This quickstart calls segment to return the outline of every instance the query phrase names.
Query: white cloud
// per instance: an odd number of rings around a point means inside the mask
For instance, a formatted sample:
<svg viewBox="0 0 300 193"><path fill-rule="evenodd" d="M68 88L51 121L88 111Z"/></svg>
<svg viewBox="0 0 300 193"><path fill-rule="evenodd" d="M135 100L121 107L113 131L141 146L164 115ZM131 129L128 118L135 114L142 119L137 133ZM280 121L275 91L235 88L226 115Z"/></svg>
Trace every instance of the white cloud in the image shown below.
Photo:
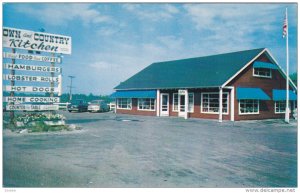
<svg viewBox="0 0 300 193"><path fill-rule="evenodd" d="M95 53L90 53L92 54L86 57L93 58L92 63L88 67L91 74L82 81L90 82L94 82L91 80L96 80L97 84L92 88L106 88L101 92L107 93L111 93L113 88L118 85L122 81L124 81L136 73L152 63L162 61L182 58L183 40L179 38L172 36L162 36L157 38L157 41L150 42L146 43L142 42L138 43L130 43L120 42L116 40L112 40L110 43L110 49Z"/></svg>
<svg viewBox="0 0 300 193"><path fill-rule="evenodd" d="M246 4L208 4L200 4L196 5L192 4L185 4L184 7L188 15L195 24L197 29L200 30L210 29L211 30L217 29L221 27L227 27L222 30L230 30L234 29L237 33L241 30L246 31L244 30L253 31L259 28L264 30L273 28L270 28L276 18L271 16L272 11L274 14L278 7L278 5L274 5L270 4L267 7L263 4L256 5ZM245 28L240 28L240 26L248 26Z"/></svg>
<svg viewBox="0 0 300 193"><path fill-rule="evenodd" d="M44 5L39 3L38 7L20 5L18 10L38 20L51 25L61 26L73 22L75 28L81 27L77 22L91 26L90 30L94 30L98 36L91 42L87 42L80 45L80 52L75 53L77 47L74 43L74 52L70 58L72 65L63 71L76 75L76 80L79 84L88 86L77 86L77 92L89 92L107 94L112 93L112 88L152 63L162 61L202 56L254 48L267 45L273 45L274 28L281 28L283 17L278 10L277 5L271 4L250 5L216 4L125 4L114 6L108 5L108 9L103 9L108 16L94 6L87 4L50 4ZM105 25L93 25L93 24L105 23ZM296 23L296 17L291 19ZM138 19L132 22L133 17Z"/></svg>
<svg viewBox="0 0 300 193"><path fill-rule="evenodd" d="M71 3L73 4L48 4L42 5L38 9L33 6L29 5L21 5L16 8L18 12L24 13L50 25L57 26L64 25L72 21L76 20L80 20L84 25L95 24L104 22L108 22L112 20L110 17L102 14L97 10L92 8L90 4L77 4Z"/></svg>
<svg viewBox="0 0 300 193"><path fill-rule="evenodd" d="M125 22L119 21L113 21L115 22L110 22L110 25L107 25L96 30L98 35L101 36L111 36L115 35L119 33L122 33L124 29L128 26Z"/></svg>
<svg viewBox="0 0 300 193"><path fill-rule="evenodd" d="M179 11L175 6L170 4L166 4L165 6L164 4L164 9L168 12L174 14L180 13L179 12Z"/></svg>
<svg viewBox="0 0 300 193"><path fill-rule="evenodd" d="M109 67L113 65L113 64L103 61L99 61L91 64L89 64L89 67L97 70L101 70L99 71L109 69Z"/></svg>
<svg viewBox="0 0 300 193"><path fill-rule="evenodd" d="M174 36L161 36L157 38L160 42L161 43L169 49L172 50L179 50L183 49L183 38L177 38Z"/></svg>
<svg viewBox="0 0 300 193"><path fill-rule="evenodd" d="M174 6L170 4L166 4L162 6L160 5L155 5L149 4L145 5L137 4L124 4L123 7L126 10L136 15L138 19L144 20L145 19L149 20L150 21L166 21L172 18L173 18L174 14L180 13L179 12L179 10Z"/></svg>
<svg viewBox="0 0 300 193"><path fill-rule="evenodd" d="M97 31L97 33L98 35L103 36L110 36L115 34L119 31L121 30L116 28L111 27L107 28L109 27L104 27L100 29Z"/></svg>
<svg viewBox="0 0 300 193"><path fill-rule="evenodd" d="M129 11L134 11L138 9L140 9L141 6L138 4L133 4L129 3L131 4L124 4L123 7L124 8L128 10Z"/></svg>
<svg viewBox="0 0 300 193"><path fill-rule="evenodd" d="M187 4L183 6L186 11L187 17L189 19L195 24L195 29L197 29L200 34L204 34L200 43L205 53L207 48L213 52L218 53L234 51L238 50L256 48L258 44L257 41L261 43L272 37L272 32L278 27L278 18L276 17L278 14L278 5L274 4L269 4L267 5L261 4ZM263 37L254 35L254 33L266 34L266 38L257 39L257 37Z"/></svg>

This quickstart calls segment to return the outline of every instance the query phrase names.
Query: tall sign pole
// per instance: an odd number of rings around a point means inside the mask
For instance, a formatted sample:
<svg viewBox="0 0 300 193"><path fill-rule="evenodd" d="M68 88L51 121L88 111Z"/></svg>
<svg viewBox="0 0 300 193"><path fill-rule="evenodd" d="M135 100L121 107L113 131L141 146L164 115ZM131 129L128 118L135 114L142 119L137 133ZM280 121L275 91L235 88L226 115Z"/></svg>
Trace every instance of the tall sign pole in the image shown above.
<svg viewBox="0 0 300 193"><path fill-rule="evenodd" d="M13 123L14 115L14 111L10 111L10 122ZM13 70L10 70L10 74L13 76L15 75L15 70L11 69ZM15 86L15 81L13 80L9 81L12 83L10 84L12 87ZM14 97L14 91L10 91L10 97ZM16 64L15 63L15 59L12 59L12 65ZM13 47L12 52L13 53L15 53L16 48L15 50ZM14 105L14 102L11 102L10 105Z"/></svg>
<svg viewBox="0 0 300 193"><path fill-rule="evenodd" d="M286 40L286 103L285 118L285 122L288 123L289 123L289 58L288 35L288 14L287 9L286 7L285 19L283 27L283 35L285 36Z"/></svg>
<svg viewBox="0 0 300 193"><path fill-rule="evenodd" d="M50 83L50 87L53 88L54 88L54 81L51 81ZM51 62L51 68L54 68L55 66L55 62ZM51 77L53 80L55 73L54 72L51 72ZM50 95L50 97L54 97L54 92L51 92ZM51 57L55 57L55 54L54 53L50 54L53 56Z"/></svg>

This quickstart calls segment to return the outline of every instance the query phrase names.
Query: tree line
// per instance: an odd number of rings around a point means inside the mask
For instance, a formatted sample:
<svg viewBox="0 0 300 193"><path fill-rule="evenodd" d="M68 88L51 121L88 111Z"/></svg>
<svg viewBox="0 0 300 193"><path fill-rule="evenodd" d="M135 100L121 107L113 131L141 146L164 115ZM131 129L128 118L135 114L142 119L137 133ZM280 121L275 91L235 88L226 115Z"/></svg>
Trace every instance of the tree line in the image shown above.
<svg viewBox="0 0 300 193"><path fill-rule="evenodd" d="M115 100L108 95L93 95L91 92L89 95L83 94L72 94L72 101L79 99L83 100L87 102L89 102L93 100L102 100L106 102L107 103L114 101ZM62 103L69 102L70 95L65 93L60 96L60 100Z"/></svg>
<svg viewBox="0 0 300 193"><path fill-rule="evenodd" d="M114 101L114 98L111 98L110 95L94 95L91 93L87 95L85 94L72 94L72 101L79 99L84 100L84 101L89 102L93 100L102 100L106 102L107 103ZM46 93L42 94L41 93L37 94L25 93L21 93L15 92L14 96L17 96L22 97L20 96L29 97L49 97L50 95L50 93ZM70 95L68 94L70 93L65 93L60 96L60 102L62 103L69 102ZM10 94L11 93L3 91L3 96L10 96ZM59 96L54 96L57 97Z"/></svg>

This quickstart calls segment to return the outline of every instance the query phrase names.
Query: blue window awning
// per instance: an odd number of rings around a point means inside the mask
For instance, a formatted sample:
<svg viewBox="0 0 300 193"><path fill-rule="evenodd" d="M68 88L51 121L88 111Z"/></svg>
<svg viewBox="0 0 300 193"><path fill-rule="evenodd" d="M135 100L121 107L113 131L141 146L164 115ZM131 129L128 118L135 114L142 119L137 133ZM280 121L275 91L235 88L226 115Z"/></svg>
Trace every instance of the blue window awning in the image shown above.
<svg viewBox="0 0 300 193"><path fill-rule="evenodd" d="M136 90L134 91L118 91L114 92L111 96L113 98L156 98L156 90Z"/></svg>
<svg viewBox="0 0 300 193"><path fill-rule="evenodd" d="M286 90L281 90L273 89L272 93L273 95L273 100L276 101L281 101L286 100ZM291 90L289 90L289 100L297 100L297 95Z"/></svg>
<svg viewBox="0 0 300 193"><path fill-rule="evenodd" d="M237 99L240 100L246 99L263 100L270 100L270 98L262 89L258 88L242 88L238 87L237 90Z"/></svg>
<svg viewBox="0 0 300 193"><path fill-rule="evenodd" d="M277 65L270 63L257 61L255 63L254 61L253 67L256 68L261 68L274 69L278 69Z"/></svg>

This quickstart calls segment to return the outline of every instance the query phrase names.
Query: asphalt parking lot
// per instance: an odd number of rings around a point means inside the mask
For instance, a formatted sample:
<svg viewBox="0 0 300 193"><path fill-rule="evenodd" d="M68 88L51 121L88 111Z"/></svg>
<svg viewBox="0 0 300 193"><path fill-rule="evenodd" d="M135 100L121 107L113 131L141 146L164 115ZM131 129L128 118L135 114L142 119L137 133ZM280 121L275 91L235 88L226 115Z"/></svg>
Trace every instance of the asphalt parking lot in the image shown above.
<svg viewBox="0 0 300 193"><path fill-rule="evenodd" d="M174 117L157 117L118 115L111 113L73 113L63 112L67 118L67 123L76 124L82 127L80 131L35 134L16 134L4 131L3 138L3 187L10 187L146 187L286 187L297 187L297 124L294 120L289 126L280 120L232 122L226 121L220 124L215 120L185 119Z"/></svg>

